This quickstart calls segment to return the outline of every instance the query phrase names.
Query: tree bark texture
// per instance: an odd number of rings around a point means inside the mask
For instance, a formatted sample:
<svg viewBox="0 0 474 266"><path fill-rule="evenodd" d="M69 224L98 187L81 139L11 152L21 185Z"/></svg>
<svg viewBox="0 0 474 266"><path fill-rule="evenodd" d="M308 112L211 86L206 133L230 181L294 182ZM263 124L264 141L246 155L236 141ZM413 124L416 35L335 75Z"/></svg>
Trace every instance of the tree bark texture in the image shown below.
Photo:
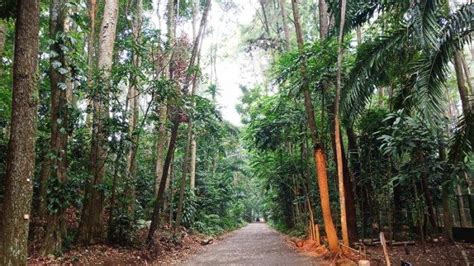
<svg viewBox="0 0 474 266"><path fill-rule="evenodd" d="M320 39L324 39L327 35L329 31L329 25L330 15L328 12L328 6L326 0L319 0L319 13Z"/></svg>
<svg viewBox="0 0 474 266"><path fill-rule="evenodd" d="M13 74L13 87L11 129L7 158L5 190L3 209L3 214L1 218L0 237L0 265L26 265L27 251L28 234L33 187L33 177L34 173L38 99L37 90L37 68L38 60L40 3L36 0L17 0L17 9Z"/></svg>
<svg viewBox="0 0 474 266"><path fill-rule="evenodd" d="M458 89L462 105L463 113L465 115L471 112L472 112L472 105L473 105L470 101L471 96L470 93L466 78L463 69L462 56L463 56L461 52L456 52L454 59L454 65Z"/></svg>
<svg viewBox="0 0 474 266"><path fill-rule="evenodd" d="M5 22L1 19L0 20L0 56L2 56L4 50L6 38L7 30L7 26Z"/></svg>

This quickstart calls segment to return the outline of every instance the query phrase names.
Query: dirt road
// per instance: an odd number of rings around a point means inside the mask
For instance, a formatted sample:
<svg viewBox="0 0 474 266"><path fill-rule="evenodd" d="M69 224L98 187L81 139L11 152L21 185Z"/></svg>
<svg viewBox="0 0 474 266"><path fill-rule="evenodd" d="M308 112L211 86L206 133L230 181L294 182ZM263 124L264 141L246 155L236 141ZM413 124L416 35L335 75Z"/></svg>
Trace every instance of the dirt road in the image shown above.
<svg viewBox="0 0 474 266"><path fill-rule="evenodd" d="M235 232L231 236L220 242L214 245L208 246L204 252L195 255L191 257L181 265L329 265L320 259L300 254L289 247L281 235L264 223L253 223Z"/></svg>

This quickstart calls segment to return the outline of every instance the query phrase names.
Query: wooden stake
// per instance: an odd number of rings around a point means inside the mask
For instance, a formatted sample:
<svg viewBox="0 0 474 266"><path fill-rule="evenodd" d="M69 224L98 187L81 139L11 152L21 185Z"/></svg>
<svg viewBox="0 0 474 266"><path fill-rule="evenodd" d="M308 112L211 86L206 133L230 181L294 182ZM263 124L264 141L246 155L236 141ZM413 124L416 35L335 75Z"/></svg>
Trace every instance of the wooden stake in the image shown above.
<svg viewBox="0 0 474 266"><path fill-rule="evenodd" d="M380 232L380 241L383 247L383 250L385 258L386 264L387 266L391 266L391 262L390 261L388 252L386 243L385 239L384 234L383 232Z"/></svg>
<svg viewBox="0 0 474 266"><path fill-rule="evenodd" d="M322 245L321 244L320 240L319 225L317 224L315 224L315 227L316 239L315 239L318 246Z"/></svg>

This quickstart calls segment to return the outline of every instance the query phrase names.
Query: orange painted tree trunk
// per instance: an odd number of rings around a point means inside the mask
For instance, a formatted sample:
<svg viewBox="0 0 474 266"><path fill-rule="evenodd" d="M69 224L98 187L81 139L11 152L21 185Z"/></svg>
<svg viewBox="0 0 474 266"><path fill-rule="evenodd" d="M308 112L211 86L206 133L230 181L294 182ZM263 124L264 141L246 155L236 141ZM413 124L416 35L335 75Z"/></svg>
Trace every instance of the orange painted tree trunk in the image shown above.
<svg viewBox="0 0 474 266"><path fill-rule="evenodd" d="M340 252L337 233L333 222L330 205L327 169L327 160L324 148L318 134L316 124L313 105L309 89L308 82L306 79L306 63L303 59L301 63L301 76L304 80L303 82L304 102L308 125L313 144L313 155L316 166L317 178L320 195L321 207L323 214L323 218L326 235L328 239L330 252L335 253ZM299 52L302 54L304 53L304 42L298 6L299 5L298 0L292 0L292 6L297 40Z"/></svg>

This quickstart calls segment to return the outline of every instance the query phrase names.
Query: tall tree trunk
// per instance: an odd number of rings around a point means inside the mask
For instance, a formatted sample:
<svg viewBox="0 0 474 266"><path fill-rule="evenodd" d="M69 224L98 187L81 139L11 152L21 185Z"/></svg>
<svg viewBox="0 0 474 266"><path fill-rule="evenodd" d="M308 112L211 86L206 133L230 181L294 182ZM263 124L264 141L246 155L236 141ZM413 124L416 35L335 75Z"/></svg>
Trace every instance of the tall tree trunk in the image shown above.
<svg viewBox="0 0 474 266"><path fill-rule="evenodd" d="M28 234L33 187L37 117L38 96L37 91L37 70L39 42L39 27L40 5L39 1L23 0L17 0L17 7L14 58L13 69L13 90L11 124L11 131L8 150L5 180L5 191L0 230L0 265L25 265L27 258L27 250Z"/></svg>
<svg viewBox="0 0 474 266"><path fill-rule="evenodd" d="M422 188L423 196L424 197L426 202L428 214L428 220L430 223L431 227L435 230L437 230L436 216L435 215L433 198L430 191L428 183L428 179L425 173L421 177L421 184Z"/></svg>
<svg viewBox="0 0 474 266"><path fill-rule="evenodd" d="M159 196L158 195L160 180L163 175L164 168L165 152L166 152L165 148L168 144L169 140L167 132L167 126L166 126L168 114L168 105L166 100L160 103L158 113L159 121L156 151L155 176L155 197ZM167 5L167 44L168 49L166 52L166 61L169 65L168 69L164 71L164 77L170 79L173 75L173 68L174 70L172 59L172 50L175 44L176 19L175 8L175 0L168 0Z"/></svg>
<svg viewBox="0 0 474 266"><path fill-rule="evenodd" d="M109 113L108 96L109 89L108 86L112 68L114 44L115 40L119 8L119 0L106 0L99 38L98 64L97 67L101 74L101 80L97 82L96 87L101 86L98 84L104 84L105 88L98 92L94 92L94 98L93 131L91 145L90 167L91 179L89 180L86 188L83 211L78 233L78 242L84 244L89 244L97 238L101 238L103 234L102 221L102 215L104 204L104 194L97 186L101 184L105 173L107 152L107 130L105 122L108 118Z"/></svg>
<svg viewBox="0 0 474 266"><path fill-rule="evenodd" d="M467 218L464 210L465 208L464 200L463 197L463 193L460 185L456 185L456 194L459 212L460 217L460 221L461 227L465 227L468 226Z"/></svg>
<svg viewBox="0 0 474 266"><path fill-rule="evenodd" d="M173 215L174 211L173 206L174 196L173 183L174 175L175 177L174 170L175 170L174 165L175 164L174 160L174 156L173 155L170 165L169 173L168 174L169 178L167 179L167 183L165 189L169 189L168 195L164 197L166 202L167 199L168 205L168 211L169 218L168 216L168 221L170 225L173 223ZM164 208L165 210L166 208L166 203L165 201Z"/></svg>
<svg viewBox="0 0 474 266"><path fill-rule="evenodd" d="M357 197L358 201L359 212L363 222L368 220L366 213L365 207L368 205L367 201L367 197L365 197L364 189L362 185L358 183L359 178L361 170L360 163L359 150L357 142L357 136L352 126L347 126L346 130L348 142L348 154L351 168L351 172L353 177L354 182L353 183L355 187L355 193ZM362 231L368 225L363 223L361 229L362 227ZM355 224L357 229L357 219ZM365 237L365 235L362 236Z"/></svg>
<svg viewBox="0 0 474 266"><path fill-rule="evenodd" d="M292 187L291 187L293 199L297 200L297 202L298 203L294 204L294 220L293 222L295 225L299 223L299 221L300 213L298 200L299 196L298 191L298 185L297 176L298 175L294 174L292 176L291 174ZM289 149L290 153L292 151L291 146Z"/></svg>
<svg viewBox="0 0 474 266"><path fill-rule="evenodd" d="M174 150L179 124L181 122L188 122L187 116L177 110L174 110L173 119L173 127L166 159L164 165L163 175L160 181L160 187L157 196L151 224L147 239L147 243L151 244L153 239L154 234L159 225L159 216L164 200L163 196L167 178L168 176L168 169L170 164L172 155L174 154ZM195 62L198 55L200 44L200 40L207 23L207 19L211 4L211 0L207 0L204 9L198 34L194 42L193 48L184 83L182 90L183 95L188 95L188 90L192 76L192 70L195 66Z"/></svg>
<svg viewBox="0 0 474 266"><path fill-rule="evenodd" d="M360 26L359 25L356 29L356 41L358 46L361 45L362 41L362 30Z"/></svg>
<svg viewBox="0 0 474 266"><path fill-rule="evenodd" d="M0 20L0 56L2 56L4 50L6 38L7 30L7 26L5 22L1 19Z"/></svg>
<svg viewBox="0 0 474 266"><path fill-rule="evenodd" d="M137 129L139 113L139 104L138 77L132 72L129 77L128 89L125 107L123 111L123 117L128 117L128 128L127 133L120 133L120 139L118 142L118 150L116 154L109 207L108 234L108 238L110 242L121 241L117 238L114 221L120 223L120 218L123 214L132 219L133 218L135 203L135 187L136 165L136 154L138 149L139 137ZM133 18L129 26L131 30L132 34L133 43L139 47L141 39L142 13L143 6L142 0L130 1L130 7L126 9L126 15ZM139 54L132 50L131 55L131 63L134 68L139 68L141 64L141 59ZM116 202L117 194L117 188L120 183L124 188L119 196L128 200ZM125 170L119 166L123 163L123 157L126 158ZM128 148L124 146L127 141L131 142ZM124 170L123 176L120 170Z"/></svg>
<svg viewBox="0 0 474 266"><path fill-rule="evenodd" d="M199 5L198 1L193 1L192 6L192 34L193 40L195 40L197 36L198 31L197 27L199 10Z"/></svg>
<svg viewBox="0 0 474 266"><path fill-rule="evenodd" d="M319 17L320 35L320 39L324 39L327 35L329 31L329 25L330 15L328 12L328 6L326 0L319 0Z"/></svg>
<svg viewBox="0 0 474 266"><path fill-rule="evenodd" d="M88 55L87 60L88 64L87 75L87 83L89 91L93 91L94 87L94 71L97 71L95 58L96 56L96 26L97 4L97 0L88 0L89 22L89 33L87 43L87 51ZM88 129L92 129L92 112L88 112L86 116L86 125ZM92 99L88 103L88 109L92 110L93 106Z"/></svg>
<svg viewBox="0 0 474 266"><path fill-rule="evenodd" d="M316 167L321 204L325 229L329 244L329 248L332 253L340 252L337 234L333 221L331 212L329 196L329 191L327 173L327 161L325 152L317 132L316 124L311 96L306 78L306 62L301 62L301 75L304 80L304 89L303 87L305 108L311 137L313 142L313 155ZM295 28L299 51L302 55L304 52L304 44L303 35L301 27L298 6L299 5L298 0L292 0L292 4Z"/></svg>
<svg viewBox="0 0 474 266"><path fill-rule="evenodd" d="M450 173L443 173L443 179L444 183L442 186L442 197L443 219L443 229L444 235L446 239L452 242L454 241L453 234L453 225L454 225L450 203L450 197L449 199L451 189L449 184L451 180L450 179ZM442 162L446 160L446 152L444 147L440 147L439 151L440 155L440 161Z"/></svg>
<svg viewBox="0 0 474 266"><path fill-rule="evenodd" d="M95 46L95 42L96 34L95 35L96 27L96 22L97 4L97 0L88 0L89 20L90 20L89 29L90 30L87 42L88 62L89 67L87 77L88 75L88 82L90 86L91 87L92 87L93 77L93 73L95 64L94 60L96 52Z"/></svg>
<svg viewBox="0 0 474 266"><path fill-rule="evenodd" d="M349 241L350 245L358 240L357 218L356 211L356 203L354 191L354 182L351 180L354 176L349 168L347 157L344 147L345 146L341 144L342 166L343 174L344 190L345 194L344 196L346 208L347 227L348 233ZM334 154L337 154L335 139L334 118L331 124L331 130L332 132L331 137L332 147ZM338 167L337 157L335 155L334 160L336 167ZM340 137L340 143L343 143L342 135ZM336 176L336 182L338 182L338 176ZM350 143L350 145L354 145L354 143Z"/></svg>
<svg viewBox="0 0 474 266"><path fill-rule="evenodd" d="M195 92L196 86L196 74L192 75L191 71L197 66L199 66L200 48L202 40L207 23L207 17L210 10L211 4L211 0L207 0L203 14L201 20L200 27L195 39L187 74L186 77L185 83L183 87L183 92L186 97L188 93L187 88L192 77L192 83L193 87L192 88L191 97L193 97ZM188 128L186 146L183 164L183 170L180 188L177 216L175 225L175 229L179 229L181 222L183 210L184 199L184 195L186 180L189 170L189 159L191 155L191 145L193 133L192 121L191 117L188 122ZM197 59L197 65L195 63Z"/></svg>
<svg viewBox="0 0 474 266"><path fill-rule="evenodd" d="M281 15L283 28L285 39L285 47L287 51L290 49L290 44L291 42L290 37L290 33L288 25L287 18L285 0L279 0L280 9L280 13Z"/></svg>
<svg viewBox="0 0 474 266"><path fill-rule="evenodd" d="M454 64L455 70L458 89L462 105L463 112L465 116L469 113L473 112L472 111L472 105L470 102L470 94L469 89L463 68L462 57L462 53L458 51L455 55L454 60Z"/></svg>
<svg viewBox="0 0 474 266"><path fill-rule="evenodd" d="M349 168L347 159L343 145L342 148L342 152L344 175L345 196L346 204L346 208L347 222L349 239L350 245L358 241L358 229L357 224L356 203L354 183L356 183L353 180L354 178ZM341 138L341 144L342 142L342 136Z"/></svg>
<svg viewBox="0 0 474 266"><path fill-rule="evenodd" d="M191 82L195 75L193 70L196 66L196 61L199 61L199 53L201 45L202 37L206 28L208 15L211 8L211 0L207 0L205 4L204 9L201 20L199 30L193 44L193 48L191 53L191 57L188 66L184 84L182 90L184 95L188 95L188 89L192 82Z"/></svg>
<svg viewBox="0 0 474 266"><path fill-rule="evenodd" d="M190 175L190 184L191 189L194 189L195 176L191 176L192 172L196 169L191 169L191 164L194 164L195 168L195 161L191 162L190 160L193 156L192 152L194 152L194 161L195 159L195 141L194 144L194 151L192 146L194 138L193 129L192 119L190 119L188 123L187 139L186 144L185 151L183 159L182 176L180 186L178 205L176 221L173 228L178 231L181 224L182 215L183 211L184 198L184 194L188 170ZM192 21L193 25L193 40L196 40L198 36L197 21L198 11L197 4L195 1L193 4L193 16ZM196 78L194 74L191 97L195 95ZM200 53L200 48L196 50ZM199 66L199 62L197 65ZM199 54L198 57L199 60Z"/></svg>
<svg viewBox="0 0 474 266"><path fill-rule="evenodd" d="M59 34L65 34L69 31L68 11L67 2L63 0L52 0L50 6L50 38L55 41L51 46L51 50L55 52L56 56L53 56L50 60L51 106L51 130L50 151L52 155L50 160L50 164L53 168L52 174L49 178L52 180L56 179L60 183L65 183L67 180L67 156L68 132L67 127L69 119L68 114L68 91L72 91L72 84L71 79L68 75L60 72L60 70L69 69L62 47L65 45ZM65 233L64 212L66 210L61 208L49 214L44 242L41 252L42 255L55 254L62 252L62 244Z"/></svg>
<svg viewBox="0 0 474 266"><path fill-rule="evenodd" d="M270 31L268 19L266 9L266 0L259 0L259 1L261 8L263 17L263 21L266 34L269 39L270 36Z"/></svg>
<svg viewBox="0 0 474 266"><path fill-rule="evenodd" d="M346 4L346 0L340 0L340 24L338 40L337 74L336 75L336 93L334 107L334 129L336 152L338 183L340 204L341 214L341 221L342 233L343 241L346 246L350 246L349 236L347 226L347 221L345 191L344 173L343 168L342 147L340 129L339 109L342 81L342 64L344 53L343 43L344 31Z"/></svg>
<svg viewBox="0 0 474 266"><path fill-rule="evenodd" d="M169 140L168 139L168 135L166 131L166 126L168 113L168 109L167 104L164 102L160 104L158 113L159 121L156 148L155 174L155 185L154 189L155 193L155 197L157 196L162 175L163 174L165 154L165 148L168 144Z"/></svg>
<svg viewBox="0 0 474 266"><path fill-rule="evenodd" d="M136 172L136 154L138 149L139 135L138 137L137 127L139 115L139 102L138 79L137 75L131 74L128 95L128 105L130 109L129 120L129 128L128 133L132 142L127 158L127 167L126 194L131 198L128 208L131 215L133 213L135 198L135 185L134 187ZM141 35L142 21L143 5L142 0L137 0L134 15L134 19L132 23L132 32L135 45L141 45ZM132 59L132 63L135 68L139 69L141 65L141 59L139 54L133 52Z"/></svg>
<svg viewBox="0 0 474 266"><path fill-rule="evenodd" d="M311 173L310 169L309 169L305 159L308 154L306 144L305 146L306 141L302 141L300 149L300 160L303 165L305 165L304 170L301 171L301 176L303 181L303 187L304 195L306 196L306 200L304 202L309 218L308 224L309 232L309 236L313 241L314 233L314 224L316 220L313 209L313 201L310 194L311 188L311 181L310 177ZM300 131L304 132L302 127Z"/></svg>
<svg viewBox="0 0 474 266"><path fill-rule="evenodd" d="M190 164L189 168L190 176L190 186L191 190L195 190L196 172L196 160L197 146L196 137L193 130L192 123L191 119L189 123L188 122L189 129L187 129L191 131L191 142L189 145L191 146L190 155ZM197 23L198 19L198 3L194 1L193 6L193 21L192 19L193 27L193 39L195 40L198 35ZM196 74L193 79L192 89L191 96L195 96L198 84L197 83L197 79ZM199 66L201 46L199 49L198 62ZM194 99L192 102L194 108ZM201 38L202 40L202 35Z"/></svg>
<svg viewBox="0 0 474 266"><path fill-rule="evenodd" d="M190 171L190 186L191 190L194 190L196 185L196 163L197 147L197 143L195 134L193 133L191 141L191 152Z"/></svg>
<svg viewBox="0 0 474 266"><path fill-rule="evenodd" d="M154 211L153 211L151 223L147 238L147 242L149 245L153 243L154 234L159 226L160 218L160 214L162 210L164 203L164 194L169 171L168 170L171 164L175 149L176 140L178 132L179 124L180 124L179 115L174 111L172 120L173 124L169 144L167 153L166 158L164 164L164 168L160 182L159 190L154 204Z"/></svg>
<svg viewBox="0 0 474 266"><path fill-rule="evenodd" d="M469 66L463 53L461 53L461 59L463 67L464 73L466 80L466 84L469 89L470 96L471 95L473 94L473 90L471 74ZM473 105L471 102L471 109L473 108L472 105Z"/></svg>
<svg viewBox="0 0 474 266"><path fill-rule="evenodd" d="M51 158L52 157L48 156L50 150L48 146L43 153L43 157L42 155L43 160L41 164L39 175L39 193L38 198L39 196L38 212L37 214L39 219L43 221L46 219L47 211L47 181L51 174Z"/></svg>
<svg viewBox="0 0 474 266"><path fill-rule="evenodd" d="M184 196L189 166L190 148L190 144L192 136L192 129L191 129L189 124L188 123L188 128L186 145L185 152L183 158L182 176L181 178L179 194L178 207L176 217L176 221L174 225L174 230L179 230L181 223L183 211L184 200Z"/></svg>

